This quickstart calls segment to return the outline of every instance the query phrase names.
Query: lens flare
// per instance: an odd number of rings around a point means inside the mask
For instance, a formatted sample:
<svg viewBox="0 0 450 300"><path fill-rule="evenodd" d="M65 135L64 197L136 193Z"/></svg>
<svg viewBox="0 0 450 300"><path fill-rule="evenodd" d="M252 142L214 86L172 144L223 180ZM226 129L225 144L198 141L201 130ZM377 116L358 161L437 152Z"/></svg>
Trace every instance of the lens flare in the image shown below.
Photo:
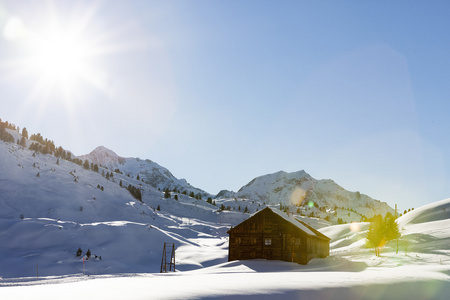
<svg viewBox="0 0 450 300"><path fill-rule="evenodd" d="M350 226L350 230L353 232L359 232L360 230L360 225L358 223L352 222Z"/></svg>
<svg viewBox="0 0 450 300"><path fill-rule="evenodd" d="M292 193L290 197L290 204L293 205L300 205L304 199L306 195L306 191L303 189L299 187L297 187Z"/></svg>

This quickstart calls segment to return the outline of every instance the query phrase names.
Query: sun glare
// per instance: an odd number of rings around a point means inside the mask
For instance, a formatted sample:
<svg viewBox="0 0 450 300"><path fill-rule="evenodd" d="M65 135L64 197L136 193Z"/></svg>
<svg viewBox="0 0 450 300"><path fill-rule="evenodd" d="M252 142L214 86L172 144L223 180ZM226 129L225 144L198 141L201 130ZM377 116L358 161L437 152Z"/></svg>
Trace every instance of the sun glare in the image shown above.
<svg viewBox="0 0 450 300"><path fill-rule="evenodd" d="M42 90L47 90L57 88L61 89L68 95L75 85L81 80L86 80L89 73L89 68L88 59L93 50L89 45L86 39L78 31L73 28L66 28L56 23L49 27L33 33L30 46L30 53L29 62L32 72L38 76L39 80L38 88Z"/></svg>
<svg viewBox="0 0 450 300"><path fill-rule="evenodd" d="M63 17L55 10L54 6L50 6L48 13L45 18L22 19L18 16L9 17L3 32L4 39L19 47L15 58L5 63L11 68L11 79L22 78L29 78L35 83L30 92L30 98L48 102L52 99L64 100L68 104L75 98L82 99L76 94L87 90L83 88L90 86L102 90L105 86L102 81L104 77L98 62L100 57L111 51L111 45L107 44L112 33L99 31L95 19L96 6L88 7L84 10L80 10L67 17Z"/></svg>
<svg viewBox="0 0 450 300"><path fill-rule="evenodd" d="M76 80L83 76L84 71L87 67L86 62L89 52L82 38L69 31L63 31L57 28L53 28L47 32L42 33L34 38L31 60L32 68L41 76L42 84L47 85L62 84L66 86Z"/></svg>

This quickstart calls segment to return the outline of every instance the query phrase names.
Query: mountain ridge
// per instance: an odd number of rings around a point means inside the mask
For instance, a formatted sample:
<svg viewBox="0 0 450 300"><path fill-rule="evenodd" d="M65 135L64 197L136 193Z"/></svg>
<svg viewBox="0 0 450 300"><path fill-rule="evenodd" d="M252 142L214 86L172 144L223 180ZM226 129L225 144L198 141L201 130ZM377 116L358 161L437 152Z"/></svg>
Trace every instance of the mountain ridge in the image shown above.
<svg viewBox="0 0 450 300"><path fill-rule="evenodd" d="M301 169L300 171L289 173L281 171L256 177L240 189L233 196L239 198L247 198L262 202L269 205L279 204L283 206L299 207L306 211L309 210L309 214L313 213L314 216L326 217L326 212L330 210L336 211L338 208L349 211L349 218L353 212L359 214L361 219L370 218L377 214L395 213L393 209L385 202L381 202L359 192L354 192L348 191L330 179L325 179L317 180ZM361 221L352 219L351 221Z"/></svg>
<svg viewBox="0 0 450 300"><path fill-rule="evenodd" d="M199 194L203 196L211 196L209 193L188 183L186 179L178 179L167 169L153 161L149 159L131 158L125 158L118 155L112 150L109 149L104 146L98 146L88 154L79 156L80 159L95 163L113 171L124 172L126 175L138 178L144 182L157 189L163 190L167 189L185 191L189 193Z"/></svg>
<svg viewBox="0 0 450 300"><path fill-rule="evenodd" d="M290 210L300 207L306 215L324 218L332 213L337 217L336 208L348 211L346 216L341 216L341 220L348 221L359 221L365 218L369 218L376 214L394 213L393 209L386 203L372 198L359 192L349 192L330 179L316 180L304 170L289 173L282 170L277 172L256 177L242 187L236 192L223 190L218 193L214 198L246 198L269 205L290 206ZM177 191L196 194L205 197L214 197L210 194L199 188L192 186L184 179L178 179L168 170L155 162L148 159L132 158L127 158L120 156L113 151L104 146L98 146L88 154L75 157L77 163L81 165L82 161L88 161L90 165L97 164L111 171L123 173L127 176L138 180L149 185L155 189ZM22 136L17 130L7 129L18 142ZM36 141L25 139L25 147ZM41 137L41 145L45 139ZM312 203L313 207L307 207Z"/></svg>

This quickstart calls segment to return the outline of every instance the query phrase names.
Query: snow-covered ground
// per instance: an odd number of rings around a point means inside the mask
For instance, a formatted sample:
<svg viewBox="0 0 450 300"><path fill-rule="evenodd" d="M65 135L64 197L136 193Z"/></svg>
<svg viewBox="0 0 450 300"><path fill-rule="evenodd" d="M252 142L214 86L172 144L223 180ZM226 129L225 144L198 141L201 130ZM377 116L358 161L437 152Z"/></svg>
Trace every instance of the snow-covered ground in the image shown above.
<svg viewBox="0 0 450 300"><path fill-rule="evenodd" d="M415 210L398 219L402 232L399 252L396 253L396 241L391 242L384 248L381 257L374 256L371 250L364 248L364 231L368 228L368 223L356 223L324 227L320 230L332 238L332 247L331 256L325 259L314 259L307 266L278 261L255 260L213 263L208 267L172 273L160 274L155 272L134 274L108 275L78 275L37 278L5 278L0 281L0 299L90 299L94 298L107 299L207 299L211 298L230 299L272 299L280 297L284 299L447 299L450 292L450 223L447 212L450 207L450 198ZM226 254L226 241L219 237L189 238L185 239L195 244L182 246L177 249L178 255L194 264L203 265L206 261L213 262ZM217 251L218 247L224 251Z"/></svg>
<svg viewBox="0 0 450 300"><path fill-rule="evenodd" d="M370 266L362 262L354 262L341 258L331 257L320 261L313 261L306 266L277 261L254 260L230 262L203 269L192 271L161 274L126 274L118 276L109 275L97 276L74 276L52 277L40 279L21 278L15 279L6 279L0 282L0 299L206 299L210 298L231 299L273 299L281 297L285 299L447 299L450 292L450 267L448 261L442 265L431 262L416 264L413 259L409 262L396 266L385 264ZM396 260L391 257L382 260Z"/></svg>
<svg viewBox="0 0 450 300"><path fill-rule="evenodd" d="M100 174L77 165L48 155L36 154L17 145L0 142L0 299L205 299L209 298L270 299L282 297L288 299L447 299L450 292L450 198L411 211L398 219L402 234L398 254L396 240L387 244L378 258L364 246L364 236L369 223L357 223L329 226L316 218L309 221L331 238L331 256L325 259L314 259L307 266L277 261L255 260L227 262L228 249L227 230L247 218L249 214L243 212L245 206L252 213L263 208L259 202L243 199L216 199L216 206L178 193L178 201L173 198L165 199L163 193L131 177L116 173L109 181ZM176 273L159 274L163 242L175 243L176 249ZM143 192L143 202L136 201L125 188L120 187L119 182L139 186ZM74 254L79 247L86 253L87 249L99 257L85 260L83 276L83 256L78 257ZM222 205L231 207L231 211L217 209Z"/></svg>

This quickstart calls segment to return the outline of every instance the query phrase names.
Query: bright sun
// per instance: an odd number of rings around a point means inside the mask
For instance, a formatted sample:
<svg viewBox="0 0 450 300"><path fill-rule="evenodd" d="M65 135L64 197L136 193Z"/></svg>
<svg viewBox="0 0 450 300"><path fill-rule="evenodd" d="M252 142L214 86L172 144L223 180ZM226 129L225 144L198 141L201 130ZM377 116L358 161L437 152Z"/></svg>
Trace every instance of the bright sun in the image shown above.
<svg viewBox="0 0 450 300"><path fill-rule="evenodd" d="M76 28L64 28L59 24L52 24L52 26L34 33L31 40L30 49L29 63L33 73L37 75L39 79L37 88L43 91L47 91L57 88L61 90L66 94L70 94L73 90L76 84L83 80L88 82L90 70L89 58L95 50L80 33Z"/></svg>
<svg viewBox="0 0 450 300"><path fill-rule="evenodd" d="M94 58L96 59L110 50L105 43L107 39L108 33L101 34L93 29L92 19L93 13L85 13L74 18L64 19L58 18L56 13L51 13L45 21L31 25L16 17L10 18L4 30L4 35L7 40L16 41L22 46L21 58L14 63L14 67L18 76L32 76L35 83L31 95L47 101L52 94L63 92L65 100L69 103L76 93L80 91L80 86L84 83L102 89L102 84L99 79L102 73L95 67Z"/></svg>
<svg viewBox="0 0 450 300"><path fill-rule="evenodd" d="M34 68L42 75L44 80L48 83L69 82L77 79L77 77L81 77L86 67L86 62L89 52L81 38L70 32L63 32L56 28L53 29L43 34L36 39L34 45L34 54L31 59Z"/></svg>

